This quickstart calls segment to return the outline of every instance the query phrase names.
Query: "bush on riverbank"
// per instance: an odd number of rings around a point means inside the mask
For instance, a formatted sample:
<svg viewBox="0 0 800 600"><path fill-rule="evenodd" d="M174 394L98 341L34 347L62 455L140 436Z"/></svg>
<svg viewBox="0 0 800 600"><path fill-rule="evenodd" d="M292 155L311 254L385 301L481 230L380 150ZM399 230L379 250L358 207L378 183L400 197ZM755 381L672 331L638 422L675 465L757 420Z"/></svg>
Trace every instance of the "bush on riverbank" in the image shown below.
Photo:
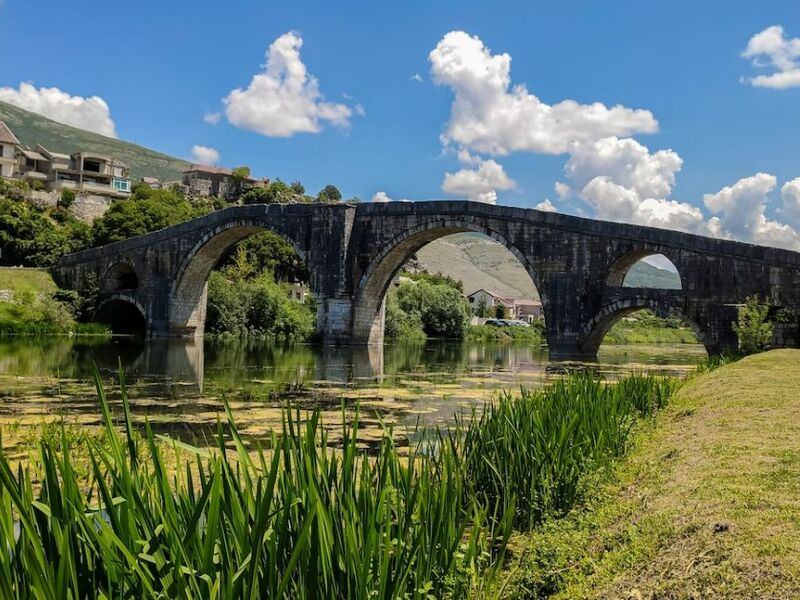
<svg viewBox="0 0 800 600"><path fill-rule="evenodd" d="M674 316L660 317L648 310L641 310L619 320L609 331L603 339L603 344L618 345L643 343L648 344L695 344L699 343L697 336L693 330L682 322L680 318Z"/></svg>
<svg viewBox="0 0 800 600"><path fill-rule="evenodd" d="M423 278L417 281L402 283L388 292L386 300L387 305L385 333L388 338L407 339L443 338L464 339L469 325L470 313L466 300L458 288L445 280L432 280L428 278Z"/></svg>
<svg viewBox="0 0 800 600"><path fill-rule="evenodd" d="M527 327L520 326L502 327L487 325L469 325L467 332L466 339L470 341L487 343L496 342L516 342L534 345L542 345L546 344L546 338L544 321L535 321Z"/></svg>
<svg viewBox="0 0 800 600"><path fill-rule="evenodd" d="M87 482L76 473L74 449L68 434L43 436L38 462L16 471L5 452L0 453L0 544L7 549L0 578L4 598L29 598L35 589L44 597L173 597L304 597L461 598L479 589L503 559L503 550L513 521L523 528L537 523L541 515L566 510L577 498L580 479L624 452L633 424L662 405L671 386L649 377L635 377L618 385L606 386L586 374L515 399L508 396L482 416L460 421L454 430L426 436L402 458L387 431L374 457L368 458L357 449L358 418L351 426L343 423L341 449L330 452L326 430L315 413L301 426L299 414L285 413L281 435L272 434L268 452L247 450L227 406L227 426L218 428L218 452L209 452L181 443L158 439L147 426L143 436L134 431L123 386L124 436L115 428L98 374L97 379L105 433L82 440L92 469Z"/></svg>
<svg viewBox="0 0 800 600"><path fill-rule="evenodd" d="M209 278L206 331L210 334L222 335L268 337L303 341L309 339L315 332L315 317L313 309L309 304L293 302L289 297L289 290L287 286L276 283L269 272L264 272L251 279L239 279L226 276L226 272L212 272Z"/></svg>

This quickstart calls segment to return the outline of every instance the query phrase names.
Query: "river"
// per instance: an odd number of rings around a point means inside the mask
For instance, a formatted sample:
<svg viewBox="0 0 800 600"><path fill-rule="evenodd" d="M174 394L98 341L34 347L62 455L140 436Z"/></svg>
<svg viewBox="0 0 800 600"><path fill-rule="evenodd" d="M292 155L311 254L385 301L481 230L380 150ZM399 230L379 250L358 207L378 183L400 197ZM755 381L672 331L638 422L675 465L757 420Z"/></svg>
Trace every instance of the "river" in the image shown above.
<svg viewBox="0 0 800 600"><path fill-rule="evenodd" d="M497 345L439 341L410 345L392 345L381 348L286 345L262 341L223 341L149 340L132 338L46 337L0 339L0 428L5 448L22 442L18 439L44 423L62 419L72 426L98 426L99 409L92 379L95 363L113 401L119 401L118 364L125 374L134 420L141 425L147 419L155 431L195 442L213 433L218 418L222 418L222 395L229 400L243 437L253 442L267 439L287 405L304 411L318 408L334 433L341 422L343 404L350 419L355 405L360 407L362 430L358 437L365 448L377 442L385 425L407 431L417 425L440 425L493 399L501 389L535 388L570 369L591 368L608 380L633 371L652 371L664 374L684 374L706 356L700 345L602 346L597 363L550 362L545 348L508 344Z"/></svg>

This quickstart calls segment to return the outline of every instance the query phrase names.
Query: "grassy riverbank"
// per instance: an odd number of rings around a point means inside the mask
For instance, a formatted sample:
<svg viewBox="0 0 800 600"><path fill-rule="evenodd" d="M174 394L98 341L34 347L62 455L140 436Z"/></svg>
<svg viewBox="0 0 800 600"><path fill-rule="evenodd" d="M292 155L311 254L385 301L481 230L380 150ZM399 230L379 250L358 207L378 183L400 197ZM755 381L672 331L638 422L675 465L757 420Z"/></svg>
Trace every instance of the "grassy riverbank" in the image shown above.
<svg viewBox="0 0 800 600"><path fill-rule="evenodd" d="M677 317L660 317L648 310L641 310L619 320L609 331L603 340L603 344L614 345L643 344L698 344L699 341L694 331Z"/></svg>
<svg viewBox="0 0 800 600"><path fill-rule="evenodd" d="M68 334L109 335L108 327L97 323L80 323L75 320L74 307L56 298L58 289L49 272L43 269L0 267L0 337L9 336L34 336Z"/></svg>
<svg viewBox="0 0 800 600"><path fill-rule="evenodd" d="M638 437L636 449L593 487L592 499L563 519L550 521L532 534L516 535L511 541L511 559L496 595L508 598L800 598L800 441L800 350L780 350L749 357L696 377L685 384L655 425Z"/></svg>
<svg viewBox="0 0 800 600"><path fill-rule="evenodd" d="M671 381L635 375L611 386L582 373L538 391L505 397L480 416L460 421L453 431L430 432L404 453L398 451L389 432L371 457L357 449L356 423L342 424L342 440L333 451L316 415L307 420L288 416L264 452L244 447L229 411L227 425L220 425L217 450L201 450L135 429L123 394L124 417L115 425L99 385L104 431L80 438L53 430L39 440L41 456L20 471L4 453L0 455L0 544L9 550L0 554L0 596L5 598L52 597L222 598L235 597L305 597L460 598L482 591L495 567L502 564L505 543L512 527L527 530L548 515L563 513L583 497L583 479L625 452L633 427L664 405L672 390Z"/></svg>

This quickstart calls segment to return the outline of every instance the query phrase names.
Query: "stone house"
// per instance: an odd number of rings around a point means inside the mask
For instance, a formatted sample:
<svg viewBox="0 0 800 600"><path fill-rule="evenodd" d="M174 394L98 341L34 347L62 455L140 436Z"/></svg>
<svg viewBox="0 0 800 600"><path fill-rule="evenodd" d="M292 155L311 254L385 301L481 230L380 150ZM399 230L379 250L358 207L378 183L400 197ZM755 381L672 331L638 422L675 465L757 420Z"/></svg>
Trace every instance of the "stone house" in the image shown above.
<svg viewBox="0 0 800 600"><path fill-rule="evenodd" d="M237 183L230 169L222 167L209 166L193 164L190 168L183 172L183 183L188 189L189 193L201 196L213 196L231 199L238 193Z"/></svg>
<svg viewBox="0 0 800 600"><path fill-rule="evenodd" d="M502 296L491 290L480 289L466 296L471 310L476 315L479 307L483 305L490 311L494 310L499 304L505 308L509 318L530 322L544 318L542 304L538 300L516 299Z"/></svg>

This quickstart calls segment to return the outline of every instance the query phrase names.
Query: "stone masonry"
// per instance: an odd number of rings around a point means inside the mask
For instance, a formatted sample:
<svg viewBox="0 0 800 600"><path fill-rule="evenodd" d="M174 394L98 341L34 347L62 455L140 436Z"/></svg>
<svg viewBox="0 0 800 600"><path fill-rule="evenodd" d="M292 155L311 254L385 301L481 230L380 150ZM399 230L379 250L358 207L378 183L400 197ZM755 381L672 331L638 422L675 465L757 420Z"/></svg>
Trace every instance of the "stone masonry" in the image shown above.
<svg viewBox="0 0 800 600"><path fill-rule="evenodd" d="M150 336L194 336L203 334L207 277L227 249L256 232L267 230L280 234L308 264L311 289L316 299L318 328L324 342L334 344L381 344L383 340L384 295L394 275L413 253L434 239L457 232L483 232L509 249L527 270L539 292L544 307L549 348L553 357L594 358L604 335L620 317L643 307L678 316L693 327L711 355L737 344L731 324L736 318L736 308L747 296L759 295L784 314L797 315L800 308L800 253L648 227L591 220L554 213L460 201L343 205L251 205L226 209L154 233L63 257L53 271L61 286L80 290L90 272L97 274L105 301L127 302L141 312ZM621 287L627 270L642 257L662 253L678 267L682 290L641 289ZM798 323L788 323L775 338L780 345L798 346Z"/></svg>

